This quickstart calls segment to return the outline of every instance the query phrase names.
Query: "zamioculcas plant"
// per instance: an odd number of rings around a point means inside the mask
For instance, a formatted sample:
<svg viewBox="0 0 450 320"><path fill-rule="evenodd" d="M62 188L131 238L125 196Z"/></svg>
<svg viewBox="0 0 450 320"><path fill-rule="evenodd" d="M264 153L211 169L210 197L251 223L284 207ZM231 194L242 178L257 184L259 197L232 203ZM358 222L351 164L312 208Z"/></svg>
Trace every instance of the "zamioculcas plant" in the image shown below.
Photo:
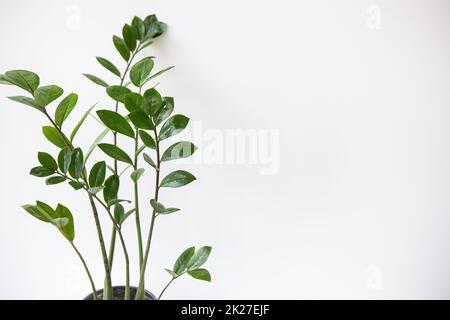
<svg viewBox="0 0 450 320"><path fill-rule="evenodd" d="M188 125L189 118L180 114L174 114L174 98L164 97L156 90L152 80L171 69L170 67L154 72L155 57L138 57L142 51L166 30L166 24L159 21L155 15L150 15L143 20L135 16L130 24L125 24L122 30L122 37L113 36L113 44L124 61L125 66L122 71L106 58L97 57L97 61L117 78L116 84L110 85L98 77L91 74L84 74L89 80L102 87L114 102L113 108L99 108L94 112L95 105L89 108L71 130L67 130L66 120L76 107L78 95L71 93L63 97L52 112L50 105L63 95L63 89L55 85L40 86L40 77L33 72L22 70L11 70L0 76L0 83L15 86L25 91L26 95L8 97L14 101L29 106L41 113L48 122L42 129L43 136L59 150L53 153L39 152L37 157L39 165L31 169L31 175L45 179L46 185L51 186L66 183L79 193L84 193L91 207L105 273L103 290L97 290L86 262L75 243L74 219L71 210L62 204L54 206L41 201L23 206L24 210L41 221L51 224L59 230L79 257L88 277L92 291L90 299L155 299L145 288L145 277L156 220L180 210L163 204L160 195L163 188L178 188L193 182L196 178L184 169L165 173L163 166L165 162L187 157L193 154L198 148L189 141L168 142ZM174 280L186 274L196 279L210 281L211 277L208 271L202 267L209 257L212 247L204 246L197 250L193 247L188 248L180 255L171 269L166 269L171 278L158 296L158 300ZM137 287L130 287L130 264L132 259L128 254L128 247L122 231L122 226L128 218L133 216L137 237L133 244L138 247L137 268L139 282ZM90 114L103 124L104 128L89 147L85 149L78 146L75 139L79 130ZM125 261L125 287L113 287L111 278L116 242L120 245ZM142 175L148 172L154 176L154 194L146 201L148 207L142 207L139 182ZM98 217L105 213L111 224L111 237L108 245L104 236L105 231ZM132 186L134 199L124 199L119 196L120 190ZM132 152L126 152L119 142L130 142L134 145ZM97 153L106 159L93 159L93 151L97 148L102 151ZM141 225L141 219L150 223L149 230L144 230ZM129 167L132 174L123 174ZM141 166L145 162L146 168Z"/></svg>

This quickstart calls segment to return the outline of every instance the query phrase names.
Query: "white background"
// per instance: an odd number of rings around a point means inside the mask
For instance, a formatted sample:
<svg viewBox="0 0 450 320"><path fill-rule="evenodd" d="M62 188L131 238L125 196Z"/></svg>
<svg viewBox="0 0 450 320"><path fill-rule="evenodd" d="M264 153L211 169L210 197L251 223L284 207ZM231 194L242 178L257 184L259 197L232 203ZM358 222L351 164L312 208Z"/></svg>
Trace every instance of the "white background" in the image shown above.
<svg viewBox="0 0 450 320"><path fill-rule="evenodd" d="M203 129L279 129L278 172L273 175L260 175L261 165L170 164L193 172L199 180L184 189L162 191L161 201L182 208L181 213L159 220L146 282L156 294L169 278L162 268L171 267L179 252L191 245L211 244L214 249L207 266L214 278L211 284L186 278L178 280L167 292L167 298L219 299L382 298L450 298L449 188L450 184L449 148L450 8L446 0L238 1L75 1L11 1L0 3L0 71L23 68L39 73L42 84L57 84L80 95L78 106L67 124L69 130L84 110L97 101L105 109L113 106L101 88L89 82L80 73L93 73L113 83L115 78L97 64L94 57L100 55L110 59L123 69L123 62L112 45L112 33L120 34L121 26L135 15L144 16L153 12L170 25L168 32L145 52L157 56L157 68L175 64L177 68L160 78L159 91L175 98L176 109L202 124ZM8 100L4 97L19 94L19 89L1 86L0 115L0 298L81 299L90 289L78 259L57 231L25 214L19 206L39 199L53 204L64 203L75 213L76 241L94 273L98 287L102 286L102 265L93 222L85 195L64 185L45 187L42 180L28 175L29 169L37 164L36 151L57 152L39 133L45 121L36 111ZM132 284L137 282L135 223L131 220L124 226L133 261ZM152 176L148 172L142 181L145 230L148 224ZM101 128L91 118L76 141L87 147ZM113 278L115 284L123 284L123 259L118 249ZM372 25L373 9L380 10L380 25ZM131 196L131 184L123 187L123 196ZM106 219L102 219L107 240L110 229ZM201 147L206 141L193 141ZM94 157L104 158L99 151Z"/></svg>

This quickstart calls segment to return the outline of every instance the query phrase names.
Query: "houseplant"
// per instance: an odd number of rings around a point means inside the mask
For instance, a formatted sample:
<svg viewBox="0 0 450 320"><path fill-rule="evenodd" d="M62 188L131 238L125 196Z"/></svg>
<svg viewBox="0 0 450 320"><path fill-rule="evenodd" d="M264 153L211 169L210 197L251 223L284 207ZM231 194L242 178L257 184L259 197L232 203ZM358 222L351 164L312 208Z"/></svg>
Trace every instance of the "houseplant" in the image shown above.
<svg viewBox="0 0 450 320"><path fill-rule="evenodd" d="M44 137L59 150L54 154L39 152L37 157L39 165L31 169L30 175L45 179L46 186L68 184L78 193L84 193L91 207L105 273L103 290L97 290L86 261L75 243L74 218L70 209L62 204L53 206L42 201L24 205L23 209L36 218L57 228L69 243L80 260L88 278L92 291L90 299L152 299L151 294L146 294L145 277L156 219L180 210L163 205L159 198L161 189L182 187L197 179L190 173L181 169L163 175L164 162L191 156L197 148L192 142L184 141L167 144L167 139L181 132L188 124L189 118L180 114L173 115L175 100L171 97L162 97L151 81L172 68L172 66L153 73L155 61L153 56L137 58L155 39L165 32L167 26L154 15L149 15L144 20L135 16L130 24L125 24L122 30L122 37L113 36L114 47L123 59L125 66L123 72L106 58L97 57L98 63L117 77L117 84L111 86L98 77L91 74L83 74L92 82L105 88L106 93L114 102L114 109L90 107L82 116L72 130L66 131L65 121L76 107L78 97L77 93L70 93L60 100L55 109L51 112L51 104L64 95L63 89L55 85L40 86L40 77L31 71L21 70L10 70L0 76L0 83L15 86L26 91L27 95L13 96L9 99L33 108L42 114L49 123L41 129ZM166 269L171 278L156 298L160 299L168 287L178 278L186 274L196 279L210 281L211 277L208 271L202 267L209 257L212 247L204 246L197 250L193 247L188 248L180 255L171 269ZM130 264L132 259L128 254L128 246L122 233L122 224L133 215L136 230L138 253L137 261L139 280L137 287L130 287ZM93 141L89 148L83 149L75 144L77 134L90 114L104 125L104 129ZM123 252L125 261L125 286L113 288L111 274L117 242ZM148 172L154 175L155 188L153 196L146 201L151 214L143 216L142 197L139 193L140 188L139 181L142 175ZM112 230L108 248L105 236L105 229L98 216L102 214L107 214ZM121 189L132 185L134 200L122 199L119 195ZM131 154L119 146L122 139L130 139L135 146ZM145 233L140 223L142 218L151 220L149 229ZM93 152L99 148L102 159L93 159ZM140 167L143 158L147 168ZM124 174L128 168L132 169L131 174Z"/></svg>

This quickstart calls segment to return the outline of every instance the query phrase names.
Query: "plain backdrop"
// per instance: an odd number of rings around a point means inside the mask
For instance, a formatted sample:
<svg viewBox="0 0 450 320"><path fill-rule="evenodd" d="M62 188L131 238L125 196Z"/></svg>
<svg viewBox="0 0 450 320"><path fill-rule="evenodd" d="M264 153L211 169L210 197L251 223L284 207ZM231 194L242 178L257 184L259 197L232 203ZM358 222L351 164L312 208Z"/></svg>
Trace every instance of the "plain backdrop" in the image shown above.
<svg viewBox="0 0 450 320"><path fill-rule="evenodd" d="M69 130L85 110L97 101L102 109L114 106L103 90L83 77L81 73L93 73L114 84L114 76L97 64L95 56L106 57L123 69L124 64L110 41L135 14L143 17L154 12L169 25L168 32L144 52L157 57L156 69L175 64L176 68L158 80L161 93L175 97L176 112L189 115L193 124L187 132L200 125L211 136L248 129L273 133L272 156L279 165L273 174L262 174L263 163L212 163L184 161L168 164L167 169L182 168L194 173L199 181L179 190L162 190L161 201L183 209L180 213L158 221L146 280L152 292L158 293L170 277L163 269L171 266L180 252L191 245L211 245L214 249L206 266L212 274L212 284L187 278L177 280L167 292L166 298L213 299L355 299L450 298L449 188L450 184L449 148L450 100L450 6L447 0L397 0L219 1L203 0L155 1L7 0L0 3L0 73L13 69L30 69L40 74L42 84L57 84L81 97L66 126ZM60 202L71 208L75 217L76 241L92 269L98 288L102 285L103 270L93 222L86 196L65 185L46 187L43 180L27 174L37 163L37 151L58 152L39 132L46 121L36 111L8 100L6 96L21 94L17 87L0 87L0 299L80 299L89 293L89 286L78 259L57 231L26 214L19 206L39 199L54 205ZM149 167L141 182L144 230L148 228L153 180ZM132 258L132 284L137 284L136 237L132 218L124 227ZM76 142L86 148L102 128L90 117ZM114 284L123 284L123 257L118 247L113 274ZM193 141L201 147L196 156L201 158L209 140L206 133ZM103 212L102 219L105 235L109 241L110 226ZM124 184L120 195L131 198L131 184ZM101 152L94 152L95 159L105 159Z"/></svg>

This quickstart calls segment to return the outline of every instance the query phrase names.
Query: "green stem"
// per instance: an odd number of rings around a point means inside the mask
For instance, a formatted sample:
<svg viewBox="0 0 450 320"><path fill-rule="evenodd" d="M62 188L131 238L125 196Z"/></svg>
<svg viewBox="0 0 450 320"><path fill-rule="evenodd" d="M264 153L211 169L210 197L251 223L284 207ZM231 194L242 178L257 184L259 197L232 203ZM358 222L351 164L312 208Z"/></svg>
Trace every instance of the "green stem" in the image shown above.
<svg viewBox="0 0 450 320"><path fill-rule="evenodd" d="M141 227L139 211L139 200L138 185L138 181L134 181L134 190L135 212L135 219L137 235L138 239L139 257L139 266L141 266L143 261L143 245L142 240ZM138 137L139 130L137 129L136 128L135 147L134 170L138 170L138 156L137 152L139 147L139 135Z"/></svg>
<svg viewBox="0 0 450 320"><path fill-rule="evenodd" d="M149 253L151 245L153 234L156 217L156 212L157 211L153 210L151 223L147 240L144 258L142 265L141 263L139 286L136 295L136 300L142 300L144 297L145 288L144 287L144 280L145 272L148 260ZM160 167L160 152L158 135L155 126L154 131L156 144L156 148L157 158L156 156L157 166L155 182L155 192L154 197L155 201L158 201L159 191Z"/></svg>
<svg viewBox="0 0 450 320"><path fill-rule="evenodd" d="M158 298L156 299L159 300L160 300L163 294L164 294L167 289L172 283L176 278L173 277L164 288L161 292Z"/></svg>
<svg viewBox="0 0 450 320"><path fill-rule="evenodd" d="M74 241L69 241L69 242L78 256L82 263L86 272L87 276L88 276L92 291L93 299L93 300L97 300L97 291L95 287L95 285L88 267L83 257L73 242Z"/></svg>

